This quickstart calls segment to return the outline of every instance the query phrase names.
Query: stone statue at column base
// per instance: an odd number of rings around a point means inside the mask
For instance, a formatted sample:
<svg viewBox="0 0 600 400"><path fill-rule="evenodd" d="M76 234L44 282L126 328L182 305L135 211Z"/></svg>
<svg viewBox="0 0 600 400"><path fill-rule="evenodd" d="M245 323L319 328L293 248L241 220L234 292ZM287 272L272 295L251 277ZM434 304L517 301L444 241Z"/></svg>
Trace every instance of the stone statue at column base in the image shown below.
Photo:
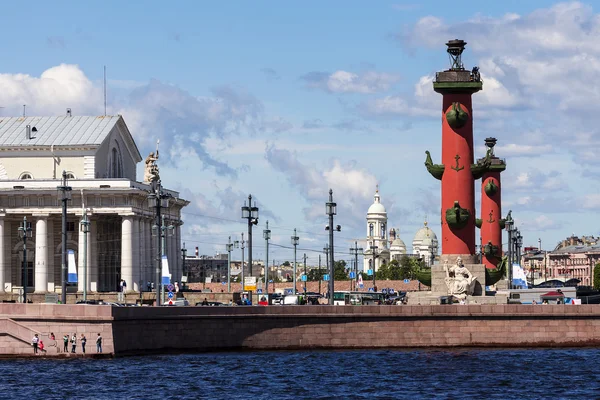
<svg viewBox="0 0 600 400"><path fill-rule="evenodd" d="M459 299L464 299L469 295L473 295L476 283L477 283L477 277L473 276L469 270L464 265L461 257L458 257L455 265L448 267L447 263L445 263L444 268L446 275L445 282L448 289L448 294L456 297Z"/></svg>

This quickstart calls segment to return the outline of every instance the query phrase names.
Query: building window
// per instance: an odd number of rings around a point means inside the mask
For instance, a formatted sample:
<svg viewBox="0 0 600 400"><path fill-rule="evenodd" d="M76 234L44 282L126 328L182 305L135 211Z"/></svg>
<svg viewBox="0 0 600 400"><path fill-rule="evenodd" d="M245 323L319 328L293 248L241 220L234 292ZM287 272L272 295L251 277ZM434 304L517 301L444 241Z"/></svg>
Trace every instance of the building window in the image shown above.
<svg viewBox="0 0 600 400"><path fill-rule="evenodd" d="M74 232L75 230L75 222L67 222L67 232Z"/></svg>
<svg viewBox="0 0 600 400"><path fill-rule="evenodd" d="M28 180L33 179L33 177L31 173L27 172L23 172L20 176L19 179L24 180Z"/></svg>
<svg viewBox="0 0 600 400"><path fill-rule="evenodd" d="M385 223L382 223L381 226L381 235L380 235L384 240L386 236L386 227Z"/></svg>
<svg viewBox="0 0 600 400"><path fill-rule="evenodd" d="M69 171L70 172L66 172L66 178L70 180L71 179L76 179L76 177L73 173Z"/></svg>
<svg viewBox="0 0 600 400"><path fill-rule="evenodd" d="M373 233L374 227L373 223L370 223L369 226L369 237L373 237Z"/></svg>

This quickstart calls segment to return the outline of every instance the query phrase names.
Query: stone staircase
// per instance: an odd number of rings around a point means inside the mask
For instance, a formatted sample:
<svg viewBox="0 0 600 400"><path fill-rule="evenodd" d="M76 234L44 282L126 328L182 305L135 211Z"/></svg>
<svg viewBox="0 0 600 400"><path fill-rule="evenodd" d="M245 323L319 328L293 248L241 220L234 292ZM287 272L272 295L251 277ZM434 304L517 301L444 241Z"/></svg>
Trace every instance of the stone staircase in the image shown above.
<svg viewBox="0 0 600 400"><path fill-rule="evenodd" d="M53 342L56 346L56 342L48 339L47 335L42 335L41 332L36 331L10 318L0 317L0 354L33 354L33 349L31 344L31 340L35 334L38 334L42 341L44 341L45 349L47 350L50 344L49 342Z"/></svg>

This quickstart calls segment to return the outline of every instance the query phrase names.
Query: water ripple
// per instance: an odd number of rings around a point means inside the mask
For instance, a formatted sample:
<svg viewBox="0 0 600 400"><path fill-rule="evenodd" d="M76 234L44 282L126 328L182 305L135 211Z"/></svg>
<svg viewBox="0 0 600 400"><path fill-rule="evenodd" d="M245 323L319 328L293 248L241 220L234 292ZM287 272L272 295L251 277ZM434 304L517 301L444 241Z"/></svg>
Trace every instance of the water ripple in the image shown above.
<svg viewBox="0 0 600 400"><path fill-rule="evenodd" d="M596 372L595 365L600 353L599 349L541 349L363 350L328 351L239 352L151 356L96 360L79 358L71 360L34 359L0 360L0 387L3 399L19 398L70 399L277 399L330 399L335 398L370 399L508 399L555 399L596 398L600 392L600 377Z"/></svg>

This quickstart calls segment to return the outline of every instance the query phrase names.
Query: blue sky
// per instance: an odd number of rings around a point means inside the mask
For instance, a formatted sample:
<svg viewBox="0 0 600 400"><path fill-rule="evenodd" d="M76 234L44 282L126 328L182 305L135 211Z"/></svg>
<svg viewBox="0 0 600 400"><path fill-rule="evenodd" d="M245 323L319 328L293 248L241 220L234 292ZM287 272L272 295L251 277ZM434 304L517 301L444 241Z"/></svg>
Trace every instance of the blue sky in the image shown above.
<svg viewBox="0 0 600 400"><path fill-rule="evenodd" d="M263 223L269 218L274 243L288 247L294 227L300 231L300 246L313 263L326 241L324 203L330 186L339 207L336 221L344 228L336 236L337 258L349 259L347 249L366 234L365 212L372 202L376 183L380 183L382 203L387 207L390 227L397 227L408 246L426 216L439 236L439 185L424 169L425 149L439 162L441 131L439 117L441 97L431 91L432 74L449 66L444 41L457 37L468 41L464 60L466 67L480 66L485 89L474 96L476 158L483 155L483 137L498 137L497 155L507 159L508 169L503 174L503 213L511 209L527 245L536 246L539 238L547 249L568 235L600 235L595 215L600 204L598 156L600 134L595 106L599 101L600 19L592 3L536 1L471 2L361 2L357 1L251 2L141 1L65 2L29 2L26 10L16 2L4 4L4 59L0 69L0 114L19 115L23 104L28 104L28 115L62 115L66 106L81 115L103 114L102 85L103 65L108 67L108 113L122 113L144 156L161 140L161 174L164 183L192 202L184 214L184 239L188 248L199 247L202 254L223 253L229 235L237 240L245 227L239 209L249 193L256 197L262 214L255 232L255 258L264 258ZM291 249L273 246L270 258L280 261L293 258Z"/></svg>

